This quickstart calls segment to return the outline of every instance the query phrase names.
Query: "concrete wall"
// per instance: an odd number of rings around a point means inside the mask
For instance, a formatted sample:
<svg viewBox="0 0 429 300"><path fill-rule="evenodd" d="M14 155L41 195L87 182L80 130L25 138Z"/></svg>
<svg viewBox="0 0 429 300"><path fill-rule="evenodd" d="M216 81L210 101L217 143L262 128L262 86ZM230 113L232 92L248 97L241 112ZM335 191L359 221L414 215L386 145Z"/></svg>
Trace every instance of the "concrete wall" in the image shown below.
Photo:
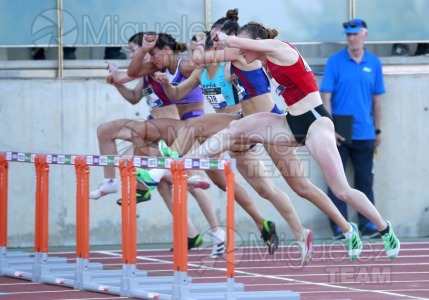
<svg viewBox="0 0 429 300"><path fill-rule="evenodd" d="M0 79L0 151L17 151L43 153L98 154L96 128L100 123L119 118L142 118L148 114L143 103L133 106L125 102L112 86L107 85L102 78L82 79ZM386 74L387 93L383 102L383 140L377 156L375 182L376 206L385 218L391 220L398 235L404 237L429 236L429 162L427 158L429 131L429 73L423 74ZM35 175L33 164L11 163L9 181L9 246L14 247L32 246L34 237L34 209ZM75 175L73 167L51 165L50 171L50 245L75 245ZM167 242L172 241L172 218L156 191L152 200L147 203L138 205L138 243ZM115 203L120 195L113 195L91 202L90 212L91 244L120 244L120 208ZM331 237L326 216L306 201L293 194L265 155L268 170L273 170L273 181L289 194L305 226L313 228L317 239ZM266 218L276 221L283 238L292 239L291 231L271 204L262 199L237 174L237 179L248 188ZM236 228L242 240L259 240L259 232L249 217L237 206ZM323 189L327 188L319 168L304 148L298 150L310 180ZM212 187L209 193L213 198L221 223L225 225L225 194ZM191 197L189 203L189 213L201 233L206 232L208 225ZM91 188L95 188L102 178L102 170L94 166L91 170Z"/></svg>

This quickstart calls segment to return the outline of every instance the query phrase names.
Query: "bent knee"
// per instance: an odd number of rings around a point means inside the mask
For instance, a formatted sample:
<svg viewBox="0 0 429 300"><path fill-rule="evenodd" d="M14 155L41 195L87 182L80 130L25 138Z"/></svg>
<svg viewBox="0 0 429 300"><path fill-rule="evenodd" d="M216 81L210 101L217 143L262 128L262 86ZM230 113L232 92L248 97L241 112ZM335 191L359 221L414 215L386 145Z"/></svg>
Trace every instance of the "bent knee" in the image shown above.
<svg viewBox="0 0 429 300"><path fill-rule="evenodd" d="M314 187L309 181L307 178L300 177L292 180L293 181L289 180L287 181L289 185L293 191L295 193L299 196L303 198L308 199L309 196L312 192Z"/></svg>
<svg viewBox="0 0 429 300"><path fill-rule="evenodd" d="M275 194L279 191L274 185L266 185L262 186L263 185L254 187L255 191L259 194L258 195L267 200L271 201L271 199L273 199Z"/></svg>
<svg viewBox="0 0 429 300"><path fill-rule="evenodd" d="M219 178L214 178L210 177L210 178L214 184L216 186L221 190L224 192L226 192L226 185L225 181Z"/></svg>
<svg viewBox="0 0 429 300"><path fill-rule="evenodd" d="M242 126L238 126L240 125L240 120L233 120L235 121L231 121L226 128L226 129L231 136L234 137L239 136L242 132L243 134L243 130Z"/></svg>
<svg viewBox="0 0 429 300"><path fill-rule="evenodd" d="M97 136L100 137L104 136L110 132L110 127L111 127L109 123L102 123L104 124L100 124L97 128Z"/></svg>
<svg viewBox="0 0 429 300"><path fill-rule="evenodd" d="M346 203L350 203L350 189L344 188L333 188L335 189L331 189L332 193L339 199L345 202Z"/></svg>

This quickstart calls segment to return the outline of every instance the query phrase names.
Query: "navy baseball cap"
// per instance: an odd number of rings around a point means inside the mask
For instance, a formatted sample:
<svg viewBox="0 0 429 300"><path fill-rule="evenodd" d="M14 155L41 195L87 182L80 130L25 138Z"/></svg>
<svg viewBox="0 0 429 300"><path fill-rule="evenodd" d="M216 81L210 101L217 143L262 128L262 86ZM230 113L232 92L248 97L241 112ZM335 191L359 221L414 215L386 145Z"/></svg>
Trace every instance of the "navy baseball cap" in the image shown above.
<svg viewBox="0 0 429 300"><path fill-rule="evenodd" d="M353 19L351 20L343 23L343 28L345 29L343 33L346 34L354 34L359 32L361 28L367 28L367 25L365 21L361 19Z"/></svg>

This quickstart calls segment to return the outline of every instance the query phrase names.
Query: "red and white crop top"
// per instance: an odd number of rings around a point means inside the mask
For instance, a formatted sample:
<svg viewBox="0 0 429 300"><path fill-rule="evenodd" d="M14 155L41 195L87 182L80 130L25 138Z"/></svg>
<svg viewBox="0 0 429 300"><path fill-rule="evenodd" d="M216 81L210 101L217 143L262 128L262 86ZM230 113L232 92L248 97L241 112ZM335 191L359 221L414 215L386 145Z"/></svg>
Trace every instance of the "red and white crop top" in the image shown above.
<svg viewBox="0 0 429 300"><path fill-rule="evenodd" d="M316 79L311 69L300 54L297 49L288 43L293 48L298 52L299 58L295 64L288 66L281 66L273 63L267 59L266 63L269 73L277 84L277 88L278 94L284 98L286 105L290 106L298 102L310 93L318 91L318 87Z"/></svg>

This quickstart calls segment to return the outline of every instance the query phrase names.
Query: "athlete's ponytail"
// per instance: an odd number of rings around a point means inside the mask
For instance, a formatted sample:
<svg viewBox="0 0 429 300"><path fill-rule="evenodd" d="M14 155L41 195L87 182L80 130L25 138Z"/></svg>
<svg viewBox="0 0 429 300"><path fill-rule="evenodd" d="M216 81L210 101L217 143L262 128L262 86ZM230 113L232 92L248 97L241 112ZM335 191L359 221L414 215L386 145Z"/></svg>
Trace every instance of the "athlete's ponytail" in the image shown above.
<svg viewBox="0 0 429 300"><path fill-rule="evenodd" d="M275 29L271 29L259 23L255 22L249 22L249 23L243 26L239 29L238 33L247 33L253 39L259 38L262 39L273 39L278 36L279 32Z"/></svg>
<svg viewBox="0 0 429 300"><path fill-rule="evenodd" d="M235 9L231 9L227 11L226 16L217 20L211 27L212 31L214 29L219 30L224 33L228 35L232 35L230 34L236 35L240 27L237 21L238 21L239 17L238 16L238 10L236 7Z"/></svg>
<svg viewBox="0 0 429 300"><path fill-rule="evenodd" d="M162 49L166 46L172 50L175 51L179 52L183 52L187 50L187 45L184 43L178 43L174 37L167 33L159 33L158 36L157 43L156 41L155 47Z"/></svg>

